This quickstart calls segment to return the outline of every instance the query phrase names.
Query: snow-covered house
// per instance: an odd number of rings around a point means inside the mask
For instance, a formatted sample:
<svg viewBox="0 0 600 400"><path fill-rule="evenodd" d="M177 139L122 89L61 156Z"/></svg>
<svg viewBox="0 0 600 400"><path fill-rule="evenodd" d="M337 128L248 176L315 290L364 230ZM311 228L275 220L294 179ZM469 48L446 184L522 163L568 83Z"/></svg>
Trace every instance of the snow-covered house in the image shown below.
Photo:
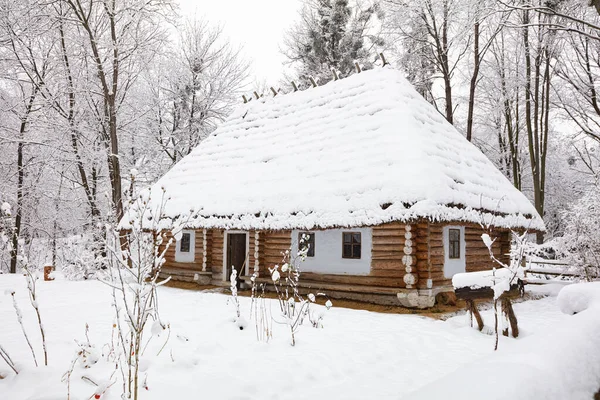
<svg viewBox="0 0 600 400"><path fill-rule="evenodd" d="M481 237L481 224L493 226L497 238L493 248L499 258L505 259L510 246L509 229L544 230L543 222L533 206L474 145L469 142L414 90L399 71L386 67L364 72L314 88L252 101L242 105L207 139L153 185L152 194L164 187L170 198L164 209L166 217L174 218L194 210L180 238L169 250L163 272L177 278L227 286L232 266L246 280L257 269L263 279L269 277L268 269L281 262L284 250L297 251L299 235L306 233L310 239L310 254L302 265L301 285L326 291L330 296L409 306L431 307L437 293L452 290L451 279L454 273L492 268L489 255Z"/></svg>

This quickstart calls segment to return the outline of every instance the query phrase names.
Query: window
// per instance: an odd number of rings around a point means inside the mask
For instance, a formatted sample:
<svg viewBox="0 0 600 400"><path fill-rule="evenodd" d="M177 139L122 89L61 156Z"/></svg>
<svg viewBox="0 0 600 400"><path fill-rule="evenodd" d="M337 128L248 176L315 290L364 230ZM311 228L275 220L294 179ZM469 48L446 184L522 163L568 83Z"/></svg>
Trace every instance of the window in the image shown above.
<svg viewBox="0 0 600 400"><path fill-rule="evenodd" d="M449 229L448 233L449 247L449 259L460 259L460 239L461 233L460 229Z"/></svg>
<svg viewBox="0 0 600 400"><path fill-rule="evenodd" d="M180 245L180 252L185 253L190 253L191 237L190 233L183 233L181 238Z"/></svg>
<svg viewBox="0 0 600 400"><path fill-rule="evenodd" d="M342 258L361 259L361 232L343 232L343 247Z"/></svg>
<svg viewBox="0 0 600 400"><path fill-rule="evenodd" d="M298 237L298 247L299 251L302 250L304 246L308 246L307 257L315 257L315 234L310 232L299 232Z"/></svg>

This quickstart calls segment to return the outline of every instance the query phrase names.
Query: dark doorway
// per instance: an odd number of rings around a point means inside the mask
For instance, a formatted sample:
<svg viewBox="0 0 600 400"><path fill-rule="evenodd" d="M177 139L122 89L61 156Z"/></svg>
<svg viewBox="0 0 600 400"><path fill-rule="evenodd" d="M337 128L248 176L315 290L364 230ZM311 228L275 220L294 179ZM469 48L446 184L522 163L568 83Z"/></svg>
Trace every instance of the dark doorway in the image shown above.
<svg viewBox="0 0 600 400"><path fill-rule="evenodd" d="M246 245L246 234L242 233L228 233L227 242L226 279L229 280L232 272L232 266L236 269L238 277L238 288L240 283L239 277L243 275L247 252Z"/></svg>

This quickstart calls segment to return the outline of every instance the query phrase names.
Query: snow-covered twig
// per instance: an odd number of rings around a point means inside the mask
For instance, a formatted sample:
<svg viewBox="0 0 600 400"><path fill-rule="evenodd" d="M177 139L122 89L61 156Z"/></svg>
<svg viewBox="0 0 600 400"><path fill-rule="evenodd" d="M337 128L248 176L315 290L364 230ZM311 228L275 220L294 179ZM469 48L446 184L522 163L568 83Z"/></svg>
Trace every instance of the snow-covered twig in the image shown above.
<svg viewBox="0 0 600 400"><path fill-rule="evenodd" d="M308 242L309 238L308 235L303 235L300 240L298 253L295 257L291 257L291 250L287 250L283 256L283 264L280 269L277 265L270 269L272 279L279 303L281 314L285 321L281 322L276 322L288 325L291 336L291 345L295 346L295 334L307 316L314 327L320 327L322 316L313 320L310 311L311 304L316 302L316 295L309 294L306 299L300 295L299 288L299 282L300 272L299 265L307 256L309 248ZM333 305L329 299L326 302L327 310ZM321 292L317 296L325 296Z"/></svg>
<svg viewBox="0 0 600 400"><path fill-rule="evenodd" d="M15 364L5 349L0 344L0 356L16 374L19 374L18 370Z"/></svg>
<svg viewBox="0 0 600 400"><path fill-rule="evenodd" d="M17 319L21 327L23 334L32 354L33 359L36 367L38 366L37 358L36 357L35 352L27 334L26 330L23 323L22 314L20 309L18 306L15 296L15 292L11 291L10 295L11 294L13 302L13 306L15 310L17 317Z"/></svg>
<svg viewBox="0 0 600 400"><path fill-rule="evenodd" d="M163 241L166 233L161 230L160 223L164 216L164 209L167 199L163 188L162 198L157 209L151 208L150 193L145 193L130 201L128 214L132 220L129 223L130 229L125 236L116 225L107 225L107 235L113 242L107 241L106 246L109 253L107 275L102 281L112 288L113 304L116 320L117 337L121 351L117 361L123 377L123 391L125 397L137 399L139 394L140 370L140 359L153 336L145 340L145 331L149 321L154 320L156 325L165 330L165 325L160 320L158 309L158 297L157 288L169 280L159 281L159 273L165 261L164 255L173 240ZM180 230L175 220L173 231L176 235ZM180 220L182 225L187 221Z"/></svg>
<svg viewBox="0 0 600 400"><path fill-rule="evenodd" d="M27 280L27 285L29 293L31 304L35 311L36 312L37 320L41 335L42 345L44 356L44 365L47 366L48 364L48 357L45 332L40 312L39 307L36 289L36 281L38 278L32 272L29 268L26 262L24 262L23 267Z"/></svg>

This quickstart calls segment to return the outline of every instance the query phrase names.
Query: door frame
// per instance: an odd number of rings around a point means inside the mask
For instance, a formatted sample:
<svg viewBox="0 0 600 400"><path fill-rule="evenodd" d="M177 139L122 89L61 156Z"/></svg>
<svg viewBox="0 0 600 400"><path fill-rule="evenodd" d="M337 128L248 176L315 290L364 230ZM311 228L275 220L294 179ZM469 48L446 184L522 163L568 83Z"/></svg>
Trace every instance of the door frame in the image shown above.
<svg viewBox="0 0 600 400"><path fill-rule="evenodd" d="M227 265L227 260L228 238L229 234L246 234L246 252L244 269L244 273L247 277L249 273L250 258L249 260L249 231L239 230L225 230L224 233L223 259L222 271L222 280L228 282L229 280L227 273L228 268Z"/></svg>

